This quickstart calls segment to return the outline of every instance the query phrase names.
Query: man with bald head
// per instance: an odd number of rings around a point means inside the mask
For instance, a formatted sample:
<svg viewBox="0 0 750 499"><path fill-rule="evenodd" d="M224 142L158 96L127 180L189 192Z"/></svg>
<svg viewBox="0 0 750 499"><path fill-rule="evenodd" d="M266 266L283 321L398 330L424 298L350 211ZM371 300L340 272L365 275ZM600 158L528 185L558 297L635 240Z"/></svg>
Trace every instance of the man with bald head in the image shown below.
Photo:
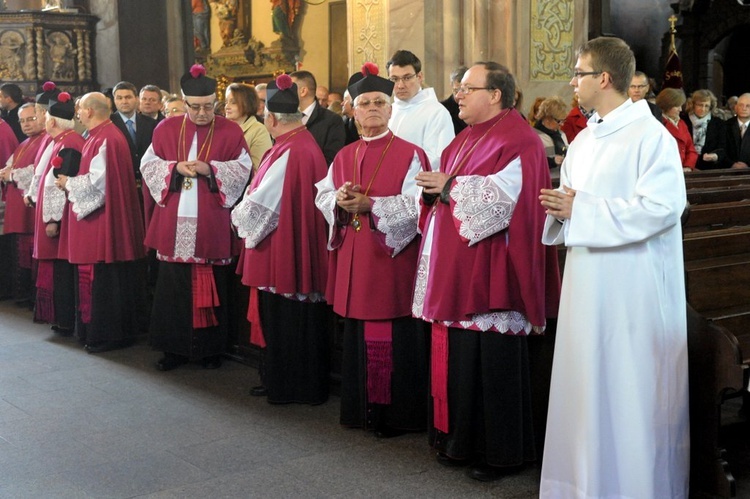
<svg viewBox="0 0 750 499"><path fill-rule="evenodd" d="M88 131L77 171L68 171L70 176L59 173L55 182L58 188L67 192L68 202L68 225L61 227L60 244L67 252L68 261L77 266L79 276L77 333L89 353L97 353L129 346L139 332L136 323L137 312L146 296L143 285L144 231L129 147L125 138L110 119L109 102L103 94L95 92L84 95L80 102L79 119Z"/></svg>

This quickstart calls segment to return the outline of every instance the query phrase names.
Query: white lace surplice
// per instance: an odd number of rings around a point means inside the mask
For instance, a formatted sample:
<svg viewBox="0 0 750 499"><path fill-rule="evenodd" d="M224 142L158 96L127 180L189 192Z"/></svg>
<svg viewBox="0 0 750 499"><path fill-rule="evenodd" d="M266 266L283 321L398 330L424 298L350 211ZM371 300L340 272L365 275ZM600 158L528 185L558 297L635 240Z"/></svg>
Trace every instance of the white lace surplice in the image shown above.
<svg viewBox="0 0 750 499"><path fill-rule="evenodd" d="M251 192L249 187L245 196L232 212L232 222L237 229L239 236L245 240L245 247L250 249L254 248L264 239L278 227L284 182L289 155L289 151L287 151L269 166L259 184Z"/></svg>
<svg viewBox="0 0 750 499"><path fill-rule="evenodd" d="M72 206L72 211L75 213L77 220L81 220L99 208L103 206L105 202L106 182L106 171L107 141L104 140L99 150L90 163L89 173L68 178L65 187L68 192L68 199Z"/></svg>
<svg viewBox="0 0 750 499"><path fill-rule="evenodd" d="M501 171L489 176L459 176L450 192L451 199L455 202L453 217L461 237L471 246L507 228L509 224L522 187L522 172L520 158L516 158ZM444 321L445 326L486 331L495 331L505 334L519 334L524 335L543 332L544 327L533 327L523 313L511 310L505 310L473 315L470 321ZM414 316L429 321L430 319L423 316L423 309L430 276L430 256L433 244L434 226L434 219L431 219L425 235L423 250L418 264L412 312Z"/></svg>

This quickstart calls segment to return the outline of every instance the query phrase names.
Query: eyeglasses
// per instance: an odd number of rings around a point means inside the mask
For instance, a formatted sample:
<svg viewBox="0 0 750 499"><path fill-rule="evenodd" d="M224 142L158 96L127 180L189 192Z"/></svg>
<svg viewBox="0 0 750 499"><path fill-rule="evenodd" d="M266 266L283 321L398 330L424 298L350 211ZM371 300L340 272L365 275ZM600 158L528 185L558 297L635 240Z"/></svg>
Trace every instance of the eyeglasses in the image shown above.
<svg viewBox="0 0 750 499"><path fill-rule="evenodd" d="M382 99L376 99L372 100L360 100L356 103L356 107L367 108L371 105L373 105L377 108L383 108L387 103L387 101Z"/></svg>
<svg viewBox="0 0 750 499"><path fill-rule="evenodd" d="M400 83L398 82L402 81L405 83L407 83L413 79L417 76L415 73L411 73L413 74L408 74L401 77L394 76L390 77L389 78L390 81L394 83Z"/></svg>
<svg viewBox="0 0 750 499"><path fill-rule="evenodd" d="M21 124L29 122L30 123L38 120L37 116L31 116L33 117L25 118L20 118L19 121Z"/></svg>
<svg viewBox="0 0 750 499"><path fill-rule="evenodd" d="M467 85L461 85L455 90L454 94L462 93L465 95L469 95L473 93L473 92L477 90L483 90L492 91L497 90L491 87L475 87Z"/></svg>
<svg viewBox="0 0 750 499"><path fill-rule="evenodd" d="M557 124L561 126L565 123L565 119L556 119Z"/></svg>
<svg viewBox="0 0 750 499"><path fill-rule="evenodd" d="M213 112L214 107L214 103L198 104L191 104L185 99L185 103L193 112L199 113L201 110L207 113Z"/></svg>
<svg viewBox="0 0 750 499"><path fill-rule="evenodd" d="M629 88L634 90L639 89L644 89L648 87L650 85L646 84L642 84L644 85L630 85L630 87Z"/></svg>
<svg viewBox="0 0 750 499"><path fill-rule="evenodd" d="M598 75L602 74L602 71L589 71L585 72L579 71L574 71L572 74L572 78L575 79L580 79L585 76L594 75Z"/></svg>

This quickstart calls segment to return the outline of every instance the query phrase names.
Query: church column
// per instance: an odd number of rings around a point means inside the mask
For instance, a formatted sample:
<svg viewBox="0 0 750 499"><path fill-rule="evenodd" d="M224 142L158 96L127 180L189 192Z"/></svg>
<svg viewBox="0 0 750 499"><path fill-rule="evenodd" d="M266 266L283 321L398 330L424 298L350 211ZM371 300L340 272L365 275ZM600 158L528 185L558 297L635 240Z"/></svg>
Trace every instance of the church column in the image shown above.
<svg viewBox="0 0 750 499"><path fill-rule="evenodd" d="M363 63L369 61L374 62L384 69L385 64L389 57L388 48L388 12L389 2L385 0L347 0L347 13L349 20L349 65L351 74L360 69Z"/></svg>
<svg viewBox="0 0 750 499"><path fill-rule="evenodd" d="M192 11L186 12L183 9L183 2L180 0L167 0L166 4L167 32L167 46L169 73L169 83L170 89L179 89L181 75L183 75L188 65L185 60L185 49L184 45L185 39L183 27L183 23L186 16L192 16ZM192 45L188 48L192 53Z"/></svg>

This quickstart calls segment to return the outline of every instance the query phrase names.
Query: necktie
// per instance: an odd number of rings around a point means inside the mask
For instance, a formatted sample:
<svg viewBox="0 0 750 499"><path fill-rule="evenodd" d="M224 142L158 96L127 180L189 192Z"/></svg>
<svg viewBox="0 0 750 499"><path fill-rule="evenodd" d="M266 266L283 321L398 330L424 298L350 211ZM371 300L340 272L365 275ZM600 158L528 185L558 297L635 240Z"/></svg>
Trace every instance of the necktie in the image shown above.
<svg viewBox="0 0 750 499"><path fill-rule="evenodd" d="M128 130L130 136L134 144L135 142L136 144L136 135L133 121L129 118L126 122L126 126Z"/></svg>

